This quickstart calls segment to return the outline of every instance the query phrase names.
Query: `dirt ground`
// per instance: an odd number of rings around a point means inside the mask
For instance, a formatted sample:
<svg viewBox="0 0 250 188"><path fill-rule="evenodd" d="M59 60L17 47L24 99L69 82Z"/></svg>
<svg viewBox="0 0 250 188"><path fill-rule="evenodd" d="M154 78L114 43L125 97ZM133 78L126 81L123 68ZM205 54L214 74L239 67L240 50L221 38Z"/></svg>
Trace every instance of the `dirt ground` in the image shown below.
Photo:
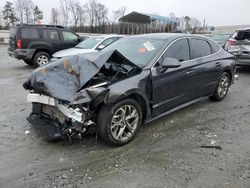
<svg viewBox="0 0 250 188"><path fill-rule="evenodd" d="M228 188L250 187L250 83L250 69L238 69L239 81L232 86L226 99L219 103L207 101L188 107L144 126L140 129L139 133L131 143L123 147L115 148L106 145L95 136L91 136L79 141L52 143L48 143L43 132L37 127L30 125L26 119L31 111L31 105L25 101L27 93L21 86L33 69L21 62L7 56L6 45L0 45L0 155L0 188L57 187L127 187L131 188L136 187L174 187L207 188L211 187L218 188ZM217 149L213 148L201 148L212 144L222 147Z"/></svg>

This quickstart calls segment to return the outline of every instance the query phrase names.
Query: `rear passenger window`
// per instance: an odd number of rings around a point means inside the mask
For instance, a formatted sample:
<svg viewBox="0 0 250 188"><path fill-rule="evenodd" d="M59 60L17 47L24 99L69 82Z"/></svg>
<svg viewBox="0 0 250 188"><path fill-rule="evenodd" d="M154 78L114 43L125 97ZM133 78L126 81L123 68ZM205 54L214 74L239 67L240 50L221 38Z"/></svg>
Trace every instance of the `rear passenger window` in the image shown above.
<svg viewBox="0 0 250 188"><path fill-rule="evenodd" d="M211 48L209 44L206 40L198 39L189 39L190 41L190 46L192 55L192 59L194 59L210 55L211 54L212 54Z"/></svg>
<svg viewBox="0 0 250 188"><path fill-rule="evenodd" d="M38 39L39 37L38 29L32 28L22 28L21 31L21 35L23 39Z"/></svg>
<svg viewBox="0 0 250 188"><path fill-rule="evenodd" d="M168 57L176 59L180 61L181 62L185 61L190 60L190 56L189 47L187 39L182 39L177 41L172 44L171 45L167 50L163 56L163 60L164 59Z"/></svg>
<svg viewBox="0 0 250 188"><path fill-rule="evenodd" d="M212 52L215 53L219 51L220 49L220 47L216 44L212 42L209 42L210 45L212 49Z"/></svg>
<svg viewBox="0 0 250 188"><path fill-rule="evenodd" d="M59 35L57 31L55 30L43 30L43 38L49 40L59 40Z"/></svg>

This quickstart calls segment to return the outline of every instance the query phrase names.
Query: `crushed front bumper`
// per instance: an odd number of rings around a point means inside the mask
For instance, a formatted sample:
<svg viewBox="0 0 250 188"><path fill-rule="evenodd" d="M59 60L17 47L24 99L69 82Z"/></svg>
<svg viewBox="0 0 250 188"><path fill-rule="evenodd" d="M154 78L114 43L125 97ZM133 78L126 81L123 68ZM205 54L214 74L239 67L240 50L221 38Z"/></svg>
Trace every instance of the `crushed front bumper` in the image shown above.
<svg viewBox="0 0 250 188"><path fill-rule="evenodd" d="M86 132L87 128L94 124L94 122L89 118L88 113L88 109L83 107L73 107L69 106L66 104L64 104L56 99L48 96L34 93L29 93L27 96L27 101L32 103L32 111L31 115L40 115L53 121L57 123L61 133L62 133L68 137L73 137L74 135L78 135Z"/></svg>
<svg viewBox="0 0 250 188"><path fill-rule="evenodd" d="M62 114L67 118L72 119L70 120L76 121L80 123L84 123L85 122L84 115L83 113L79 112L81 110L77 108L75 109L74 109L70 107L63 104L60 104L59 101L51 97L43 95L30 93L27 96L27 101L33 103L39 103L37 104L41 105L41 112L44 113L48 112L47 113L51 112L51 114L48 114L46 115L55 116L55 114ZM59 118L57 117L56 117L54 118ZM53 112L58 112L56 113ZM61 121L60 123L62 123ZM37 113L37 110L36 111Z"/></svg>

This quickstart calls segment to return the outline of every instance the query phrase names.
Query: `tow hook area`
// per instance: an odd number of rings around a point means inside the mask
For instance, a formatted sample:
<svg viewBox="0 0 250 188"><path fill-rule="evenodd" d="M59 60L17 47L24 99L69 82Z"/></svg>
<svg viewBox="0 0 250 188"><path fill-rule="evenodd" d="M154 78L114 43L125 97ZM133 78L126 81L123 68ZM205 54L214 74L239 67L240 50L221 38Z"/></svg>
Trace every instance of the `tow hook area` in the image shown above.
<svg viewBox="0 0 250 188"><path fill-rule="evenodd" d="M33 109L35 109L32 114L40 115L53 121L53 123L57 129L57 132L53 133L53 137L52 135L50 139L52 142L62 140L68 139L70 142L74 138L81 139L83 134L85 135L90 130L94 128L95 130L95 123L90 119L89 110L87 107L79 106L70 106L59 101L51 97L39 94L29 93L26 99L33 104Z"/></svg>

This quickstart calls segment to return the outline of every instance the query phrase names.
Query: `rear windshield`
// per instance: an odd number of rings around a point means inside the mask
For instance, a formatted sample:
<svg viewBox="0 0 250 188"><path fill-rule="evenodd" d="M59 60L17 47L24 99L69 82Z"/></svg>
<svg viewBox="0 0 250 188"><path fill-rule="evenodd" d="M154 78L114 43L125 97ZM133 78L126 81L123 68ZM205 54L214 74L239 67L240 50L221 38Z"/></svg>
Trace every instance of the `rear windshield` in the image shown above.
<svg viewBox="0 0 250 188"><path fill-rule="evenodd" d="M38 29L32 28L22 28L21 33L23 39L37 39L39 38Z"/></svg>
<svg viewBox="0 0 250 188"><path fill-rule="evenodd" d="M238 40L250 40L250 31L237 31L233 34L232 38Z"/></svg>

